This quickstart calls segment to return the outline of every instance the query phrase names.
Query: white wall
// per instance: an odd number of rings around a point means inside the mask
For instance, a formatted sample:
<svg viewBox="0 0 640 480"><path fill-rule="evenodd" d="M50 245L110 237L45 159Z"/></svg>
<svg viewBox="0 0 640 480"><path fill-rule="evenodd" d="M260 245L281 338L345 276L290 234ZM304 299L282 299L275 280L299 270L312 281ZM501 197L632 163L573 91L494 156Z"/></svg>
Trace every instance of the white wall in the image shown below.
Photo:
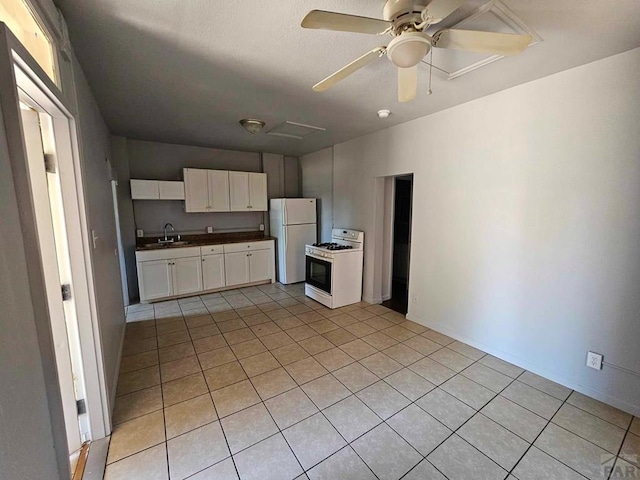
<svg viewBox="0 0 640 480"><path fill-rule="evenodd" d="M379 242L379 177L414 172L414 202L409 318L453 336L545 376L638 415L640 411L640 378L608 365L600 372L585 368L587 349L603 353L607 362L640 373L639 323L640 291L640 48L548 77L333 147L333 223L366 231L364 296L373 299L380 297ZM303 186L309 180L303 163Z"/></svg>

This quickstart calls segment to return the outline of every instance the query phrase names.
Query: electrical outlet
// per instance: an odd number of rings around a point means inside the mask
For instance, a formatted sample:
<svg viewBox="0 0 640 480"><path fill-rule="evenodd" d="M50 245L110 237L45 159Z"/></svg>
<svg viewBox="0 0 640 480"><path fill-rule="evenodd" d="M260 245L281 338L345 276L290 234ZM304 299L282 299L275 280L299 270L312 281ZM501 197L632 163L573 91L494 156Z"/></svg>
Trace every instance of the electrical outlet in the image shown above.
<svg viewBox="0 0 640 480"><path fill-rule="evenodd" d="M144 231L141 229L137 229L136 232L136 234L138 238L142 238L144 235Z"/></svg>
<svg viewBox="0 0 640 480"><path fill-rule="evenodd" d="M208 226L206 229L206 231L208 234L212 234L213 232L213 228L212 226Z"/></svg>
<svg viewBox="0 0 640 480"><path fill-rule="evenodd" d="M262 231L266 230L265 229L265 225L264 224L260 224L259 226L259 230Z"/></svg>
<svg viewBox="0 0 640 480"><path fill-rule="evenodd" d="M587 359L587 364L586 362L587 367L592 368L597 370L601 370L602 366L603 356L600 354L592 352L588 352Z"/></svg>

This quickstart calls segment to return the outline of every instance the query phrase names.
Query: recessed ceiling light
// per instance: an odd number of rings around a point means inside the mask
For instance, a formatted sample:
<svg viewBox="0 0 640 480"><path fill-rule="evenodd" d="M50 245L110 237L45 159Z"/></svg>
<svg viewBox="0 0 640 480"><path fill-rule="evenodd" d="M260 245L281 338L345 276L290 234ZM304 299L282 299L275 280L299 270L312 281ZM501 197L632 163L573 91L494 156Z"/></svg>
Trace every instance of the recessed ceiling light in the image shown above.
<svg viewBox="0 0 640 480"><path fill-rule="evenodd" d="M261 131L264 126L265 126L265 122L255 119L241 119L239 122L245 130L251 134L255 134Z"/></svg>
<svg viewBox="0 0 640 480"><path fill-rule="evenodd" d="M382 119L385 119L389 117L391 113L391 111L387 109L382 109L384 110L379 110L377 113L378 117Z"/></svg>

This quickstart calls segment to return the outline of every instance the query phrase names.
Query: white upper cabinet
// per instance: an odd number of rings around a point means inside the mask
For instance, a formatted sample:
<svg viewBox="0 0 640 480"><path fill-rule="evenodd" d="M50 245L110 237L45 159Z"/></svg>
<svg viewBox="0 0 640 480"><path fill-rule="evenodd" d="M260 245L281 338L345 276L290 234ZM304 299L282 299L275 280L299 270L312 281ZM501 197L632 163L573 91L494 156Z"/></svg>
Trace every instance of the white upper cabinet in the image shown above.
<svg viewBox="0 0 640 480"><path fill-rule="evenodd" d="M216 170L208 170L208 176L209 206L209 212L221 212L230 211L230 202L229 193L230 189L229 184L229 172Z"/></svg>
<svg viewBox="0 0 640 480"><path fill-rule="evenodd" d="M161 200L185 200L184 182L176 181L158 181L159 192L159 196Z"/></svg>
<svg viewBox="0 0 640 480"><path fill-rule="evenodd" d="M267 175L263 173L248 173L249 181L249 197L251 210L256 211L268 211L267 190Z"/></svg>
<svg viewBox="0 0 640 480"><path fill-rule="evenodd" d="M185 192L185 212L222 212L229 211L229 172L225 171L187 168L183 171L184 176Z"/></svg>
<svg viewBox="0 0 640 480"><path fill-rule="evenodd" d="M268 211L267 198L267 181L266 174L262 173L244 172L229 172L231 211Z"/></svg>
<svg viewBox="0 0 640 480"><path fill-rule="evenodd" d="M249 195L249 187L248 172L235 172L229 172L230 192L230 206L232 211L250 211L251 209Z"/></svg>
<svg viewBox="0 0 640 480"><path fill-rule="evenodd" d="M169 181L147 180L131 179L131 189L132 199L137 200L184 200L184 183L179 181Z"/></svg>
<svg viewBox="0 0 640 480"><path fill-rule="evenodd" d="M130 181L131 189L131 193L132 199L149 200L157 200L160 198L159 189L159 185L158 181L154 180L141 180L133 179Z"/></svg>
<svg viewBox="0 0 640 480"><path fill-rule="evenodd" d="M207 170L189 168L183 170L183 174L185 187L185 212L206 212L209 204L208 193L208 179Z"/></svg>

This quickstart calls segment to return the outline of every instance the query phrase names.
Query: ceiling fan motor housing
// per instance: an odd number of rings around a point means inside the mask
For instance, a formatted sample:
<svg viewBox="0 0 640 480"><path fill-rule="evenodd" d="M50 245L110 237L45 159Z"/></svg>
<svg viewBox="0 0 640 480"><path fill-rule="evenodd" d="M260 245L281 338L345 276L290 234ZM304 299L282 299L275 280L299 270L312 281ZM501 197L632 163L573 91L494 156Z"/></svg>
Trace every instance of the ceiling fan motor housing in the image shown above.
<svg viewBox="0 0 640 480"><path fill-rule="evenodd" d="M387 48L387 55L392 62L397 66L401 68L409 68L418 64L427 54L431 48L430 37L422 32L411 32L407 31L392 39Z"/></svg>
<svg viewBox="0 0 640 480"><path fill-rule="evenodd" d="M425 7L429 4L431 0L388 0L385 5L383 11L383 19L393 23L396 28L397 28L409 23L421 23L421 14Z"/></svg>

